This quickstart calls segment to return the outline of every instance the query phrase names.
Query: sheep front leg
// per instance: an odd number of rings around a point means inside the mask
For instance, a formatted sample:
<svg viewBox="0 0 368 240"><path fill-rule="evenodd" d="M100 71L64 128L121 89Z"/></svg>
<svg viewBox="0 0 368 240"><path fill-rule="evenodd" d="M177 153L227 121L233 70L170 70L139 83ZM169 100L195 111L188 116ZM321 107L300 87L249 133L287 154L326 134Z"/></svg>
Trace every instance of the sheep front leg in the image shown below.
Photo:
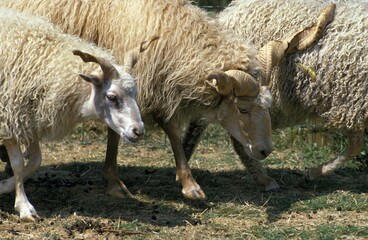
<svg viewBox="0 0 368 240"><path fill-rule="evenodd" d="M127 196L130 197L134 197L129 191L123 182L119 177L118 172L117 160L118 148L120 137L114 130L108 128L108 134L107 147L105 161L103 169L103 177L108 181L108 186L106 192L108 195L119 198L123 198Z"/></svg>
<svg viewBox="0 0 368 240"><path fill-rule="evenodd" d="M346 162L349 159L358 155L364 144L364 132L350 132L347 134L348 142L348 146L347 148L342 155L340 155L333 159L315 168L309 168L305 170L305 177L306 181L314 180L315 179L329 174L333 172Z"/></svg>
<svg viewBox="0 0 368 240"><path fill-rule="evenodd" d="M183 149L180 134L180 127L172 120L165 122L158 118L154 118L167 135L170 141L173 151L176 164L176 180L180 182L182 186L182 193L186 198L194 200L197 199L204 199L206 198L205 194L195 180L192 175Z"/></svg>
<svg viewBox="0 0 368 240"><path fill-rule="evenodd" d="M27 221L35 221L39 218L35 209L29 201L25 193L24 186L24 161L22 153L20 148L16 141L12 140L5 140L4 143L8 152L12 169L14 173L16 194L14 207L20 214L20 219Z"/></svg>
<svg viewBox="0 0 368 240"><path fill-rule="evenodd" d="M251 176L257 183L262 185L265 186L265 190L268 191L278 191L279 187L275 180L268 176L266 171L258 160L250 158L246 153L244 150L244 148L241 143L231 136L230 136L232 141L233 147L235 151L238 155L240 159L245 166L248 170Z"/></svg>
<svg viewBox="0 0 368 240"><path fill-rule="evenodd" d="M209 124L204 121L193 121L195 122L191 122L186 130L182 143L183 148L185 153L185 157L189 163L189 161L192 155L200 140L201 135L202 136L208 125Z"/></svg>

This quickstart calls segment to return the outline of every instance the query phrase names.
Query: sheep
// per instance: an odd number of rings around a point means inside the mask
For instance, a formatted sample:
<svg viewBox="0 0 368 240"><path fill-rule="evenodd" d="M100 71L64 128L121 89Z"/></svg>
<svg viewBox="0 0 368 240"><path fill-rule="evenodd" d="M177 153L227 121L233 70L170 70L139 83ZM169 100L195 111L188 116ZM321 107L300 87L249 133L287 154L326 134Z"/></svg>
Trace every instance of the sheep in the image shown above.
<svg viewBox="0 0 368 240"><path fill-rule="evenodd" d="M75 0L55 2L50 0L20 1L2 0L0 4L6 6L46 17L67 32L81 37L113 51L118 60L122 60L125 52L132 47L136 39L143 39L152 34L160 35L159 41L140 60L134 72L138 79L138 101L145 123L151 125L156 122L168 136L171 143L176 164L176 179L181 183L183 196L190 199L205 199L205 194L192 175L181 142L181 126L192 121L203 119L207 122L218 122L235 138L239 141L247 154L256 159L265 159L271 151L270 119L268 111L271 101L267 89L254 79L263 75L260 67L255 48L222 28L219 23L209 18L205 11L185 0L153 0L119 1L108 0L96 1L87 1ZM117 174L116 158L119 138L110 128L108 134L108 143L103 174L108 181L107 193L117 197L131 195ZM270 179L272 186L274 180Z"/></svg>
<svg viewBox="0 0 368 240"><path fill-rule="evenodd" d="M343 153L317 167L307 168L305 172L305 180L310 181L331 173L341 166L345 162L359 153L363 145L364 133L368 123L367 103L366 98L368 91L368 48L367 44L368 34L368 1L336 1L336 17L327 28L325 33L318 43L306 51L291 55L280 65L279 69L272 72L270 87L274 100L273 106L270 111L273 129L296 125L304 122L309 119L319 119L328 129L342 132L347 136L348 146ZM252 0L248 1L236 0L218 16L219 21L227 28L248 42L249 36L253 36L256 46L260 47L271 39L283 38L287 34L294 31L299 26L306 26L314 20L316 12L323 8L329 2L316 0L311 1L293 0ZM237 141L233 140L235 150L243 162L256 176L264 170L260 162L248 158ZM193 125L191 131L196 130ZM346 89L350 86L351 90ZM197 133L201 131L197 129Z"/></svg>
<svg viewBox="0 0 368 240"><path fill-rule="evenodd" d="M65 136L81 119L95 118L103 121L121 137L130 142L135 142L142 138L144 131L144 126L136 100L137 89L135 79L131 76L132 68L138 57L139 49L135 49L125 56L126 66L115 65L112 55L108 52L76 37L65 34L46 20L5 8L0 8L0 35L2 39L0 46L0 143L6 146L14 176L0 182L0 194L6 193L16 189L15 208L20 214L20 219L35 221L38 217L37 212L26 196L23 183L26 178L38 169L41 163L41 152L39 143L41 139L56 140ZM29 162L25 168L21 149L23 145ZM85 81L78 80L79 76ZM96 67L95 63L99 65L100 69ZM77 72L82 72L78 77Z"/></svg>

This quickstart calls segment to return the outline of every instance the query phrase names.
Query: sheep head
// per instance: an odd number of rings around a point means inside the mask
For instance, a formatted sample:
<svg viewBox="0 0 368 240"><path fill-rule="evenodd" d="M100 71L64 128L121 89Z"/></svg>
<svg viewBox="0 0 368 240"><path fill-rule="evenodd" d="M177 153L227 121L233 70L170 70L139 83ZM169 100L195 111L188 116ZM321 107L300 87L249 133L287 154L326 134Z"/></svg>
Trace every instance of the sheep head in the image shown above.
<svg viewBox="0 0 368 240"><path fill-rule="evenodd" d="M208 85L221 95L221 99L217 111L217 121L236 139L242 144L249 156L258 159L265 159L271 151L272 146L271 139L271 122L268 109L271 105L272 99L271 95L266 86L261 87L259 82L250 75L240 70L230 70L223 72L215 72L208 75L207 80Z"/></svg>
<svg viewBox="0 0 368 240"><path fill-rule="evenodd" d="M314 42L321 38L324 30L328 23L332 21L334 17L334 12L337 5L330 3L332 4L327 5L321 13L316 23L291 35L291 36L283 40L278 41L278 40L269 42L259 50L258 58L261 65L265 75L263 80L262 78L262 85L268 85L270 80L271 74L273 67L277 66L284 57L288 55L297 51L301 51L305 50L311 46Z"/></svg>
<svg viewBox="0 0 368 240"><path fill-rule="evenodd" d="M94 72L90 74L79 74L79 76L91 84L91 92L87 95L86 91L81 91L83 94L88 96L88 98L82 106L81 113L83 117L97 117L104 121L109 127L117 133L125 140L129 142L135 142L142 138L144 131L144 125L142 121L141 116L136 100L137 90L134 78L129 74L123 71L121 66L114 67L114 65L104 58L98 57L92 55L78 50L74 50L73 53L81 57L84 62L94 62L99 64L103 73Z"/></svg>

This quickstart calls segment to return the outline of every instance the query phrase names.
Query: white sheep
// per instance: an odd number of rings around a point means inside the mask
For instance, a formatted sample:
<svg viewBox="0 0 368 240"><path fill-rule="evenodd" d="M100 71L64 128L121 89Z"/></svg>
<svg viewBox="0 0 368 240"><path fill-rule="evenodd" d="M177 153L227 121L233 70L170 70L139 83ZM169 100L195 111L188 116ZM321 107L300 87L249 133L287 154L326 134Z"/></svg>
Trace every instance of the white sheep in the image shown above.
<svg viewBox="0 0 368 240"><path fill-rule="evenodd" d="M127 55L127 64L124 68L112 64L113 59L109 53L89 43L78 38L64 33L45 20L4 8L0 8L0 104L0 143L4 144L9 155L10 161L14 176L0 182L0 195L16 189L15 208L20 214L21 219L34 220L38 217L35 208L30 204L24 191L23 181L38 168L41 163L41 153L39 143L41 139L57 140L66 135L77 123L86 118L96 118L102 120L121 137L134 143L141 138L144 132L144 127L136 100L136 82L130 74L137 55L137 49ZM20 145L24 145L29 161L25 168ZM95 63L99 64L100 68L96 67Z"/></svg>
<svg viewBox="0 0 368 240"><path fill-rule="evenodd" d="M271 115L273 128L278 128L295 125L304 122L308 119L320 119L328 129L345 133L348 139L348 146L344 152L327 162L317 167L306 169L305 175L307 180L312 180L324 175L331 173L349 159L359 154L364 142L364 132L368 125L368 98L368 1L352 1L336 1L336 13L335 18L316 45L304 52L290 56L280 67L278 71L273 72L270 86L274 100ZM272 39L282 38L287 34L294 31L297 26L306 26L314 21L316 13L322 9L329 1L314 0L310 1L294 0L235 0L219 15L219 19L226 28L231 30L248 42L251 35L254 42L259 47ZM249 162L248 158L241 148L236 147L239 154L245 163ZM255 161L252 171L262 171L261 164Z"/></svg>
<svg viewBox="0 0 368 240"><path fill-rule="evenodd" d="M111 0L91 1L74 0L55 2L50 0L18 1L2 0L0 4L47 17L66 32L76 34L101 46L112 49L118 60L122 60L125 52L133 46L137 39L144 39L156 33L161 38L138 63L135 69L138 80L138 101L143 117L147 123L156 121L169 137L176 162L176 177L181 183L184 196L191 199L205 198L205 194L192 176L181 142L181 123L203 119L207 122L218 122L234 137L239 141L247 154L257 159L263 159L271 152L270 125L268 110L270 100L267 89L262 87L253 79L262 73L253 45L245 44L206 15L208 14L187 0L152 0L118 1ZM124 184L118 177L116 159L119 137L109 129L107 153L103 173L108 182L108 193L115 196L130 195ZM267 178L268 184L272 186L277 185L273 179ZM288 48L278 49L281 53ZM298 39L301 33L297 33L295 38ZM284 42L287 46L291 38ZM293 46L288 50L293 51Z"/></svg>
<svg viewBox="0 0 368 240"><path fill-rule="evenodd" d="M176 176L182 186L182 193L189 198L205 198L205 194L195 180L192 175L180 143L180 125L192 119L206 118L210 121L218 122L241 142L248 154L258 159L264 159L271 151L270 120L268 110L271 101L267 89L261 88L254 78L259 75L260 69L253 47L229 36L218 24L210 20L206 13L186 0L152 0L118 1L112 0L92 1L76 0L55 2L50 0L20 1L11 1L3 0L0 4L38 15L45 16L64 30L112 50L117 59L121 62L125 53L135 45L136 39L145 39L153 35L159 35L160 39L137 64L134 72L138 78L137 85L139 90L137 98L145 123L157 122L170 138L176 162ZM109 130L108 147L103 173L108 182L108 193L115 196L120 196L125 193L130 194L117 174L116 156L119 138L113 131Z"/></svg>

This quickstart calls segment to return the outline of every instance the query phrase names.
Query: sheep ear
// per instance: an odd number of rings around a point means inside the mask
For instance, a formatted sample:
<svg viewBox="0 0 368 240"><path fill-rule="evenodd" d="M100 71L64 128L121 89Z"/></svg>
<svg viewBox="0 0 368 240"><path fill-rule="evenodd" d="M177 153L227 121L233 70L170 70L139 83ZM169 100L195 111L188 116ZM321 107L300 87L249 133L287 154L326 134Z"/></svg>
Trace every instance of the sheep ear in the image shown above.
<svg viewBox="0 0 368 240"><path fill-rule="evenodd" d="M263 69L264 73L264 79L262 79L262 85L268 85L270 80L271 74L273 67L277 66L282 59L286 56L292 53L305 50L311 46L315 41L322 37L323 32L328 23L332 21L334 17L334 12L337 5L330 3L332 4L327 5L321 13L316 23L295 33L286 39L281 41L270 41L263 47L259 51L258 58Z"/></svg>
<svg viewBox="0 0 368 240"><path fill-rule="evenodd" d="M101 86L102 84L102 80L98 77L93 75L81 74L80 72L79 76L86 81L90 83L91 83L96 86Z"/></svg>
<svg viewBox="0 0 368 240"><path fill-rule="evenodd" d="M127 53L124 60L124 71L128 73L128 74L132 74L132 70L136 63L137 63L139 56L139 54L143 52L148 48L151 43L159 39L159 36L153 36L147 41L143 41L140 45L140 47L132 50Z"/></svg>
<svg viewBox="0 0 368 240"><path fill-rule="evenodd" d="M229 76L226 73L222 72L212 72L214 73L210 73L207 77L206 83L213 88L221 95L225 96L231 93L233 89L233 83Z"/></svg>

